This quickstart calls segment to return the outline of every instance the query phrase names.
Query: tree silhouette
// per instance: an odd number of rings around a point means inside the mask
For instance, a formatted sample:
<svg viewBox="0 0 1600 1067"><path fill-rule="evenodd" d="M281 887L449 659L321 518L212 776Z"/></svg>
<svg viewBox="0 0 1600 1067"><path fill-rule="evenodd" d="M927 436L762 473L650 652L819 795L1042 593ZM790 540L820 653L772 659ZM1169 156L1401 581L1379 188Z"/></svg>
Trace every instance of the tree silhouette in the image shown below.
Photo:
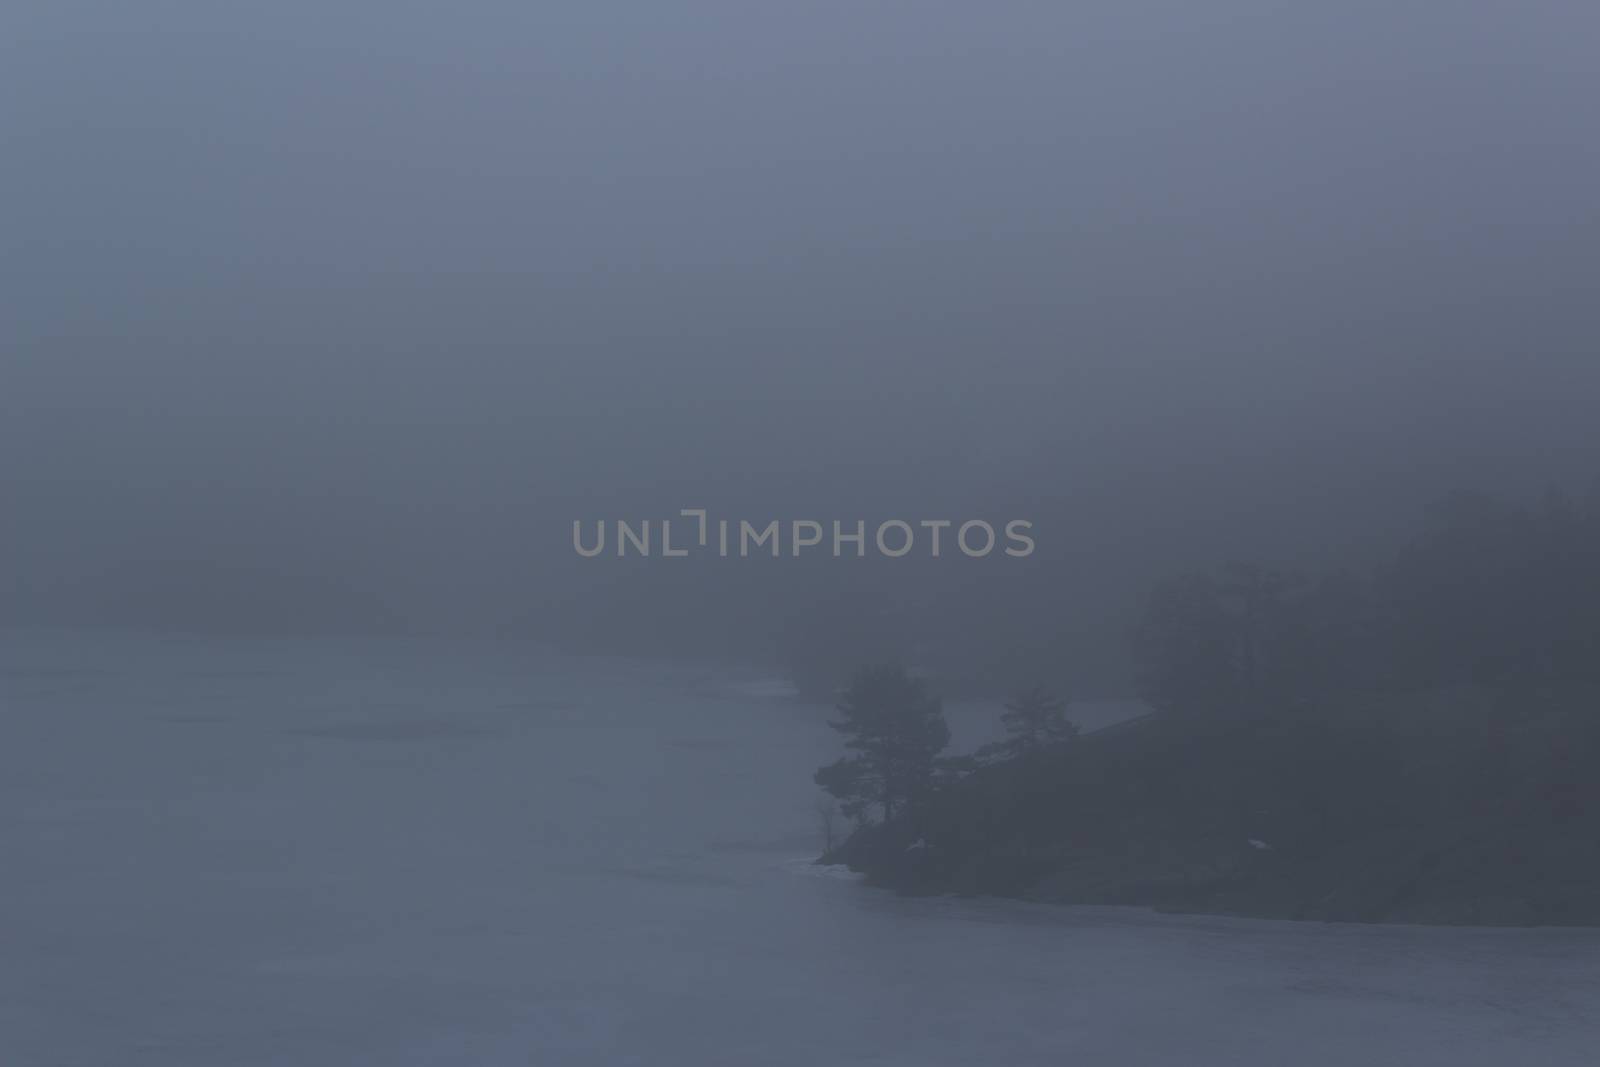
<svg viewBox="0 0 1600 1067"><path fill-rule="evenodd" d="M840 801L841 811L858 821L867 821L874 806L881 809L885 822L920 802L932 788L939 752L948 744L949 736L940 701L929 693L922 681L909 675L903 666L874 666L858 671L837 705L841 718L828 724L844 736L846 748L852 753L816 771L814 782Z"/></svg>
<svg viewBox="0 0 1600 1067"><path fill-rule="evenodd" d="M1001 718L1009 736L1003 746L1012 753L1019 754L1047 745L1072 739L1078 732L1077 726L1065 717L1066 702L1038 685L1006 702Z"/></svg>

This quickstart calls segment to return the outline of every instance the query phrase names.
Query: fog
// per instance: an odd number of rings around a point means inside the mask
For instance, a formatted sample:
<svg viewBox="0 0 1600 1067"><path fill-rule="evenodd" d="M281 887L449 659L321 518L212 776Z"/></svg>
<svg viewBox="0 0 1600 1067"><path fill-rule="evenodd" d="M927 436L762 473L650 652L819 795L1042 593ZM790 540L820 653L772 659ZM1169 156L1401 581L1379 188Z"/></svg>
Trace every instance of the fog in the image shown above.
<svg viewBox="0 0 1600 1067"><path fill-rule="evenodd" d="M872 1064L1589 1065L1600 1037L1600 80L1600 6L1591 2L1187 0L406 2L14 2L0 4L0 854L0 1062L173 1067Z"/></svg>
<svg viewBox="0 0 1600 1067"><path fill-rule="evenodd" d="M203 3L9 5L0 25L0 285L0 611L6 619L218 630L497 631L647 652L768 656L786 640L776 620L809 610L794 567L578 559L570 548L572 520L640 519L700 506L735 519L1029 518L1039 550L1019 567L1052 580L1006 610L1114 644L1150 582L1179 565L1240 557L1361 561L1435 495L1460 486L1529 493L1586 486L1596 473L1600 138L1587 103L1600 95L1600 16L1587 4L1230 3L1080 4L279 4L243 10ZM960 613L970 573L951 567L919 594L897 575L878 578L878 599Z"/></svg>

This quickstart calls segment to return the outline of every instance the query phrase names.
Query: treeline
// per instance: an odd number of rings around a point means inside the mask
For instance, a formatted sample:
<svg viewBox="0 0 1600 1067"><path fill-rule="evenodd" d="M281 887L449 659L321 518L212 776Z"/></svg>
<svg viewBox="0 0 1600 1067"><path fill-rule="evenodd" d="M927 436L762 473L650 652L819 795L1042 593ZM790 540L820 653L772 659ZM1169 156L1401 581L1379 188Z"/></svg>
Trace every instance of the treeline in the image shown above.
<svg viewBox="0 0 1600 1067"><path fill-rule="evenodd" d="M1534 506L1473 494L1455 494L1429 509L1420 529L1389 562L1364 573L1344 571L1309 577L1251 564L1177 576L1157 587L1133 639L1142 693L1158 711L1195 715L1257 712L1351 694L1421 692L1469 686L1502 696L1600 686L1600 493L1578 500L1554 491Z"/></svg>
<svg viewBox="0 0 1600 1067"><path fill-rule="evenodd" d="M1156 713L1124 728L1075 736L1059 702L1040 692L1014 700L1004 719L1009 739L967 757L947 758L940 706L921 681L893 667L859 675L838 706L847 756L817 772L816 781L858 825L843 842L829 836L824 862L847 864L876 884L913 892L991 893L1074 903L1117 904L1325 921L1591 925L1600 921L1600 536L1600 498L1578 501L1554 493L1534 505L1459 494L1437 505L1391 558L1364 570L1305 576L1261 566L1237 565L1175 577L1157 588L1134 638L1143 688Z"/></svg>
<svg viewBox="0 0 1600 1067"><path fill-rule="evenodd" d="M1353 698L1451 694L1469 688L1506 713L1536 707L1540 696L1600 692L1600 491L1578 500L1554 491L1532 506L1463 492L1429 507L1418 530L1386 563L1363 571L1345 570L1310 576L1250 563L1179 575L1157 586L1132 637L1141 692L1163 722L1201 724L1296 710L1353 707ZM939 701L925 680L896 665L860 670L838 697L836 721L848 754L817 773L816 781L857 823L905 812L976 769L1056 746L1077 736L1062 701L1039 687L1014 697L1002 710L1008 739L959 758L943 755L949 737Z"/></svg>
<svg viewBox="0 0 1600 1067"><path fill-rule="evenodd" d="M886 821L926 803L934 791L985 765L1024 757L1075 738L1079 730L1066 716L1066 702L1038 685L1004 703L1000 717L1006 737L967 756L947 757L941 755L951 738L940 699L931 692L925 680L911 675L902 665L888 664L861 668L840 695L836 707L840 717L828 724L841 734L848 754L818 769L813 780L839 804L839 810L858 825L869 824L877 813Z"/></svg>

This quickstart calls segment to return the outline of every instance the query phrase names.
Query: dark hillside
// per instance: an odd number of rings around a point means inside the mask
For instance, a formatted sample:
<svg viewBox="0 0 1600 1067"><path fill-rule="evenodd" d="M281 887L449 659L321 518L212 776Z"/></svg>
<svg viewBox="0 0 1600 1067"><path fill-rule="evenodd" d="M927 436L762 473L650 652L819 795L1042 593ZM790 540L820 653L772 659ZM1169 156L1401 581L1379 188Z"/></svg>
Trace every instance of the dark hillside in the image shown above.
<svg viewBox="0 0 1600 1067"><path fill-rule="evenodd" d="M1300 919L1499 924L1600 924L1600 730L1592 725L1593 694L1515 703L1471 690L1409 699L1375 698L1197 729L1159 718L982 769L940 792L919 816L865 829L827 858L864 871L874 882L911 892L987 893L1078 903L1122 904Z"/></svg>

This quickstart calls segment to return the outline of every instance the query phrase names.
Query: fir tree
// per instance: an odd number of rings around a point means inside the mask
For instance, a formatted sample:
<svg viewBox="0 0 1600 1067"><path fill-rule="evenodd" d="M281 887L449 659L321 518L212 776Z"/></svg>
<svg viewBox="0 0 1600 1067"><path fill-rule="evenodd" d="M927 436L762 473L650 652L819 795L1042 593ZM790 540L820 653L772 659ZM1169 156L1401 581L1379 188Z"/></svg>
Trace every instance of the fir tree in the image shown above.
<svg viewBox="0 0 1600 1067"><path fill-rule="evenodd" d="M815 772L815 782L840 802L842 812L860 822L867 821L874 807L880 808L886 822L924 799L933 786L938 754L950 740L940 701L928 692L922 680L911 677L901 666L879 666L859 670L837 705L841 718L828 724L843 735L849 754Z"/></svg>
<svg viewBox="0 0 1600 1067"><path fill-rule="evenodd" d="M994 759L1020 756L1045 746L1070 740L1078 735L1078 727L1066 717L1066 702L1039 685L1005 702L1001 718L1008 735L1007 740L984 746L977 754L980 763Z"/></svg>

